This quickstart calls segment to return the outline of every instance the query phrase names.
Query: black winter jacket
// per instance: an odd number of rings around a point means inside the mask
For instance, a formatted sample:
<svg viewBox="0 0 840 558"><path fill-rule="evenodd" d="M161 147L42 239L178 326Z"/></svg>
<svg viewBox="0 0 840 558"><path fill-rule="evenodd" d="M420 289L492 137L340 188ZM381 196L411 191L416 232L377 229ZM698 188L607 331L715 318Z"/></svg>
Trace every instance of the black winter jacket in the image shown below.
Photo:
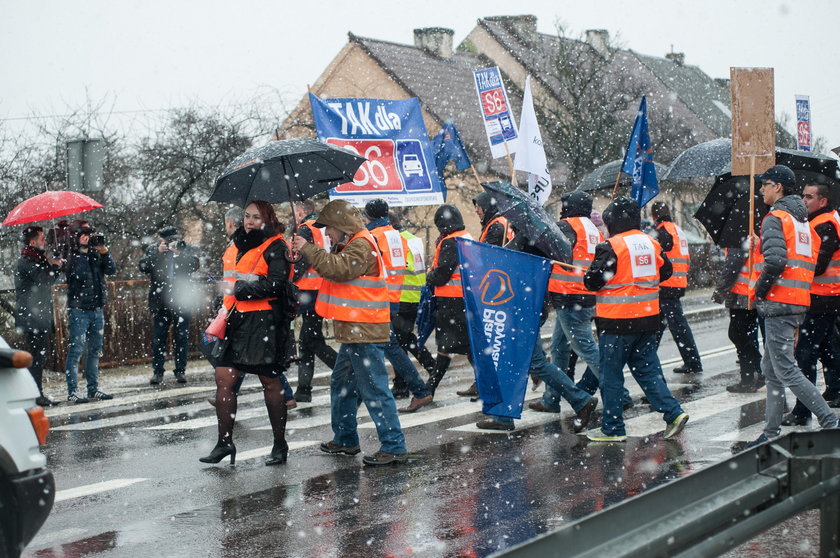
<svg viewBox="0 0 840 558"><path fill-rule="evenodd" d="M154 313L164 309L183 314L189 314L194 308L189 301L191 298L185 290L190 290L190 275L199 269L199 260L188 245L177 254L170 252L159 252L157 243L148 247L145 255L138 264L139 269L150 276L149 305L150 311ZM168 278L168 269L170 260L172 264L173 278Z"/></svg>
<svg viewBox="0 0 840 558"><path fill-rule="evenodd" d="M60 267L50 265L46 259L43 251L27 246L22 251L21 256L17 261L14 277L16 300L15 327L24 331L52 332L54 328L54 318L52 286L57 281Z"/></svg>
<svg viewBox="0 0 840 558"><path fill-rule="evenodd" d="M103 308L107 301L107 290L105 286L105 277L116 273L117 269L114 261L109 252L102 254L92 248L87 252L82 252L77 249L72 251L65 267L68 290L67 308L76 308L84 310L93 310Z"/></svg>
<svg viewBox="0 0 840 558"><path fill-rule="evenodd" d="M671 235L663 226L659 228L654 228L652 235L661 246L663 251L667 252L674 248L674 240ZM683 297L686 289L675 287L660 287L660 298L675 299ZM657 226L664 221L660 221L655 224Z"/></svg>
<svg viewBox="0 0 840 558"><path fill-rule="evenodd" d="M815 277L824 274L834 254L840 247L840 240L838 232L833 224L829 222L817 225L814 229L821 241L815 269ZM811 294L811 304L809 313L814 315L840 313L840 296L824 296ZM833 212L832 208L823 208L808 216L809 222L821 214Z"/></svg>

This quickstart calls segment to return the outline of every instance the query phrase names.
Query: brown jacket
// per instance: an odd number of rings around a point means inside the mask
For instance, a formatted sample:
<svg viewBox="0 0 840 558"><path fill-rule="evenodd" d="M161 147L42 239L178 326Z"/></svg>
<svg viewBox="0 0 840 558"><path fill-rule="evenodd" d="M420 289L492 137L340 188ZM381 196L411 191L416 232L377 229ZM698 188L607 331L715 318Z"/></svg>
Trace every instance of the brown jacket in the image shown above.
<svg viewBox="0 0 840 558"><path fill-rule="evenodd" d="M301 254L322 277L333 282L345 282L363 275L378 275L378 267L376 255L367 241L363 239L358 239L346 244L334 245L332 254L311 243L305 244L301 250ZM363 323L334 320L335 340L340 343L387 343L390 339L390 323ZM316 222L334 226L350 237L365 228L358 210L343 200L334 200L324 208Z"/></svg>

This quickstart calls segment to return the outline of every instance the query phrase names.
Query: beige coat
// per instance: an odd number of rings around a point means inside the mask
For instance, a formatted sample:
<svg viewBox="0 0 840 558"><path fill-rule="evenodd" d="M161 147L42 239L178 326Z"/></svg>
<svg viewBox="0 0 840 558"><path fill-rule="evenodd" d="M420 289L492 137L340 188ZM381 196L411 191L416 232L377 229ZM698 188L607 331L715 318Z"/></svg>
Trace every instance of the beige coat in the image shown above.
<svg viewBox="0 0 840 558"><path fill-rule="evenodd" d="M303 246L301 253L315 270L324 278L334 282L345 282L363 275L378 275L377 257L366 240L357 239L347 244L339 244L333 247L333 253L328 252L314 244L308 243ZM335 340L340 343L384 343L390 341L390 323L365 323L334 320ZM365 228L358 210L343 200L334 200L323 209L316 223L334 226L350 237Z"/></svg>

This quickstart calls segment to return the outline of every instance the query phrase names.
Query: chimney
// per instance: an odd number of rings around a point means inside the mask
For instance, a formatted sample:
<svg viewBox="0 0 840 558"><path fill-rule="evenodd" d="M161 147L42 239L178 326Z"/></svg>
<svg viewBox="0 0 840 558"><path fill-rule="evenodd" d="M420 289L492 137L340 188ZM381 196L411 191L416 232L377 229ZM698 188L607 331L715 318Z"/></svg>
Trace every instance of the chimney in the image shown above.
<svg viewBox="0 0 840 558"><path fill-rule="evenodd" d="M493 16L485 18L486 21L498 23L510 29L526 42L532 44L536 42L537 38L537 17L533 15L520 15L516 16Z"/></svg>
<svg viewBox="0 0 840 558"><path fill-rule="evenodd" d="M415 46L441 58L448 59L452 57L453 53L453 38L454 32L452 29L437 27L424 28L414 29L414 42Z"/></svg>
<svg viewBox="0 0 840 558"><path fill-rule="evenodd" d="M604 29L591 29L586 31L586 43L588 44L597 52L602 56L606 58L610 54L609 39L609 32Z"/></svg>
<svg viewBox="0 0 840 558"><path fill-rule="evenodd" d="M666 53L665 58L671 60L676 64L680 66L684 65L685 58L685 54L681 52L675 52Z"/></svg>

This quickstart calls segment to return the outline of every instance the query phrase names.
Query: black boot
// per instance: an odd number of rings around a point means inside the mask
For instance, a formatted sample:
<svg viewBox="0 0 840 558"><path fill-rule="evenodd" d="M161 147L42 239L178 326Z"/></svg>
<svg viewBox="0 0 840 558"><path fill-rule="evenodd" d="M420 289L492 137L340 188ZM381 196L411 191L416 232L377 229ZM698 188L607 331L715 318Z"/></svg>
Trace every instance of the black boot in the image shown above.
<svg viewBox="0 0 840 558"><path fill-rule="evenodd" d="M230 454L230 464L233 465L235 464L236 449L235 445L231 442L224 443L218 442L209 455L205 457L200 458L199 461L205 463L218 463Z"/></svg>
<svg viewBox="0 0 840 558"><path fill-rule="evenodd" d="M264 464L268 466L275 465L284 464L287 462L288 450L288 444L283 440L279 441L275 440L275 441L270 454Z"/></svg>
<svg viewBox="0 0 840 558"><path fill-rule="evenodd" d="M427 385L432 395L434 395L435 391L446 372L452 359L449 356L438 354L436 358L434 373L429 378Z"/></svg>

